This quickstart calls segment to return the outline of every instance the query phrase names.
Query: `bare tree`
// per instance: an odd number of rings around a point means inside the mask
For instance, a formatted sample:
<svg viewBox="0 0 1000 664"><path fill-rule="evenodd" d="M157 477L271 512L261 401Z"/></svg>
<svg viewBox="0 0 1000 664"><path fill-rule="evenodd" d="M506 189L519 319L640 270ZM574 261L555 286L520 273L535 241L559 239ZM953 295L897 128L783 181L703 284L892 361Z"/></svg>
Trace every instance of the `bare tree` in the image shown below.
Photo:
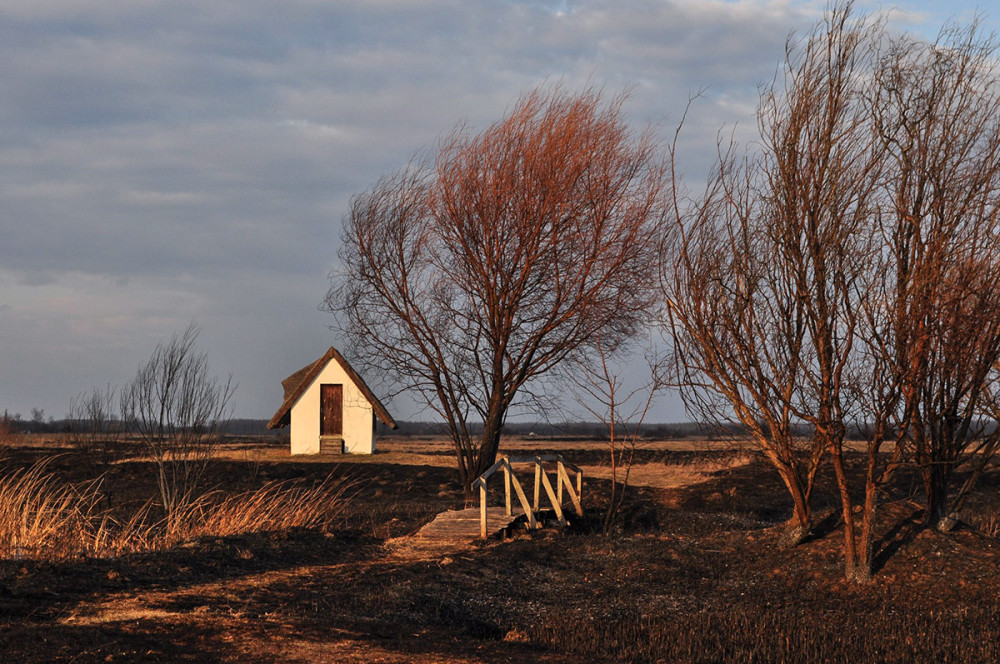
<svg viewBox="0 0 1000 664"><path fill-rule="evenodd" d="M116 461L122 457L121 445L122 423L118 415L119 395L116 387L109 385L103 389L95 387L72 398L69 409L68 417L70 429L69 440L80 456L82 461L93 466L102 477L103 493L110 507L114 499L114 482L112 477Z"/></svg>
<svg viewBox="0 0 1000 664"><path fill-rule="evenodd" d="M884 185L887 213L881 226L888 262L884 271L892 278L886 289L892 329L882 337L894 340L890 358L899 377L901 397L897 424L921 472L927 500L927 523L947 529L971 484L952 495L953 472L965 462L986 463L996 446L981 428L985 400L989 395L993 369L1000 357L1000 213L1000 83L996 61L998 43L984 34L975 22L967 27L947 26L933 45L905 37L893 41L880 67L871 112L888 164Z"/></svg>
<svg viewBox="0 0 1000 664"><path fill-rule="evenodd" d="M671 250L678 257L664 281L675 342L690 386L685 399L697 414L717 420L736 417L778 471L792 499L794 511L788 537L793 544L805 537L811 526L810 494L822 454L827 451L834 463L846 518L851 507L841 451L846 431L845 377L853 351L856 301L867 266L867 247L858 242L859 230L868 226L880 158L873 146L858 88L859 73L870 63L877 26L851 17L851 4L834 8L823 22L801 40L788 43L784 71L763 93L758 111L761 146L759 156L737 161L732 147L720 153L720 164L703 199L686 215L678 211L679 238ZM808 423L814 432L811 440L800 440L794 433L795 423ZM848 536L848 567L854 567Z"/></svg>
<svg viewBox="0 0 1000 664"><path fill-rule="evenodd" d="M167 518L168 531L172 529L174 516L195 498L205 471L222 437L223 427L231 412L231 400L235 389L229 377L223 383L210 375L206 355L197 351L195 344L200 330L192 323L181 335L174 335L169 342L159 344L148 361L139 368L134 379L121 390L121 413L128 430L136 435L155 465L161 503Z"/></svg>
<svg viewBox="0 0 1000 664"><path fill-rule="evenodd" d="M1000 89L995 72L995 45L973 27L947 29L933 46L906 37L890 40L880 22L853 18L851 1L832 7L825 20L787 52L784 77L763 93L760 113L761 155L739 163L726 150L705 197L678 224L677 259L665 282L680 360L701 391L687 398L703 411L733 416L745 425L780 473L796 504L796 517L804 525L814 465L794 466L789 422L809 423L815 444L803 460L825 451L833 465L841 500L846 575L855 582L870 579L879 492L908 457L918 465L927 495L929 524L938 525L955 510L998 445L993 433L981 424L988 417L1000 345L1000 207ZM851 422L867 429L864 503L857 509L852 494L859 488L845 466L845 431ZM951 494L954 472L965 462L974 472L957 494Z"/></svg>
<svg viewBox="0 0 1000 664"><path fill-rule="evenodd" d="M806 334L804 307L781 278L764 222L758 215L753 203L755 196L748 171L752 164L737 165L726 155L703 200L686 215L679 214L677 244L667 251L677 259L664 262L665 272L662 282L683 401L697 419L722 425L736 420L775 468L791 499L793 512L787 525L786 542L793 545L808 536L812 523L810 497L823 452L823 444L796 434L795 399L801 388L801 372Z"/></svg>
<svg viewBox="0 0 1000 664"><path fill-rule="evenodd" d="M856 549L850 481L844 461L844 444L853 401L849 384L860 312L858 305L867 292L873 246L867 241L877 202L876 187L882 168L882 155L872 137L862 90L874 61L882 25L867 18L854 18L852 2L833 7L808 35L788 49L782 85L764 92L759 118L764 152L760 163L762 186L757 199L770 240L766 247L777 260L774 269L782 286L781 295L798 303L806 339L796 365L801 377L794 403L795 417L811 427L816 443L824 448L834 468L844 523L844 557L847 577L856 575Z"/></svg>
<svg viewBox="0 0 1000 664"><path fill-rule="evenodd" d="M472 481L495 461L501 431L510 408L531 399L531 385L570 357L591 352L599 336L606 352L614 353L646 323L655 304L651 274L655 274L658 229L664 207L665 171L650 132L634 137L623 120L623 95L606 103L597 90L571 95L557 88L526 93L505 117L477 135L460 128L442 141L433 164L416 164L383 180L353 200L344 230L340 272L336 273L325 303L349 339L355 360L404 387L415 390L448 425L456 454L460 478L467 492ZM472 418L482 422L484 431L478 439L468 428Z"/></svg>
<svg viewBox="0 0 1000 664"><path fill-rule="evenodd" d="M594 418L605 427L608 438L608 457L610 469L610 488L602 526L605 534L610 533L618 522L625 499L641 427L657 395L669 384L677 382L666 374L673 366L651 350L647 352L646 359L649 369L649 380L636 387L627 387L621 369L610 361L602 346L598 340L595 358L581 363L574 370L573 390L576 394L578 403Z"/></svg>

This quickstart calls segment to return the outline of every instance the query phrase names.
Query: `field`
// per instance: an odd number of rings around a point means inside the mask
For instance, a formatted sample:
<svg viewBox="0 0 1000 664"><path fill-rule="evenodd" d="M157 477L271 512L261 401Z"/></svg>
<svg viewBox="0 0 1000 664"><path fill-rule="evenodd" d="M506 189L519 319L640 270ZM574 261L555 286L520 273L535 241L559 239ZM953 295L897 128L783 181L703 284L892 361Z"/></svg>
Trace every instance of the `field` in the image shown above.
<svg viewBox="0 0 1000 664"><path fill-rule="evenodd" d="M141 552L47 560L24 556L0 560L0 651L9 662L509 662L656 661L822 662L1000 661L999 471L989 473L965 516L967 523L948 535L920 529L920 509L907 476L886 500L887 522L874 584L859 588L842 582L835 495L824 477L814 505L823 518L816 538L792 550L779 546L780 524L790 515L785 496L771 468L755 453L705 441L647 442L639 449L620 529L605 536L598 525L608 484L604 445L596 441L507 440L502 448L512 453L557 451L584 469L585 518L564 531L553 526L445 551L413 546L407 536L442 510L463 506L447 446L435 440L388 439L375 456L293 458L278 444L246 439L227 443L208 481L222 491L242 491L276 481L320 481L331 472L353 483L335 524L321 528L276 529L227 536L201 535ZM23 439L4 451L4 473L52 455L47 471L77 486L92 478L93 464L52 437ZM154 494L148 462L134 456L115 464L106 479L118 510Z"/></svg>

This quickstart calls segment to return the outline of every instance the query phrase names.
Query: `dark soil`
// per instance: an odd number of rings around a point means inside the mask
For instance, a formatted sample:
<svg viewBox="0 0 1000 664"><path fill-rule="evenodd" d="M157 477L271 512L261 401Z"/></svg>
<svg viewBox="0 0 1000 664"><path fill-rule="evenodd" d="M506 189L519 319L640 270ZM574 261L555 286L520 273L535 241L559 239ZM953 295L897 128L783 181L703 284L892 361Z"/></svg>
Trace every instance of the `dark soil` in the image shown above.
<svg viewBox="0 0 1000 664"><path fill-rule="evenodd" d="M791 512L771 467L759 459L680 491L632 490L619 531L605 536L598 526L606 483L587 479L584 491L588 517L565 531L552 527L445 553L414 552L392 539L414 531L438 512L462 504L453 472L439 467L357 463L349 468L360 487L343 526L334 532L299 531L201 539L163 551L112 559L63 562L0 561L0 651L4 662L577 662L581 661L692 662L1000 662L1000 541L966 525L947 535L921 529L920 495L910 496L907 477L886 498L878 571L872 585L860 587L843 582L836 497L823 482L816 497L816 511L826 517L813 540L789 550L779 546L781 525ZM231 461L216 468L215 481L224 488L258 484L266 479L324 477L330 465L289 461L258 466ZM124 464L116 481L121 502L137 500L150 489L141 465ZM972 503L978 517L999 514L998 474L992 474ZM77 481L86 473L70 453L53 462L56 470ZM8 463L25 463L46 451L8 455ZM684 463L684 453L671 453L664 463Z"/></svg>

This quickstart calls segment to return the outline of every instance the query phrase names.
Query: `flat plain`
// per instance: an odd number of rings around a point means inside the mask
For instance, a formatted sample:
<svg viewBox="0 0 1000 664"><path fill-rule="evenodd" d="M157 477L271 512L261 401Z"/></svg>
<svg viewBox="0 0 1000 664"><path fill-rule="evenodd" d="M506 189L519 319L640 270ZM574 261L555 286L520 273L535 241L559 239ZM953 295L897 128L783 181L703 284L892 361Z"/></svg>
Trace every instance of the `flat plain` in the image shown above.
<svg viewBox="0 0 1000 664"><path fill-rule="evenodd" d="M604 441L530 438L504 440L500 452L519 455L557 452L584 470L584 519L572 519L569 528L513 529L508 535L451 547L418 546L410 536L442 511L464 506L448 444L436 439L388 438L375 456L290 457L285 446L268 438L229 440L211 468L207 484L224 493L280 481L318 482L331 473L352 480L351 490L335 526L196 537L159 549L122 555L46 560L25 557L0 560L0 653L10 662L401 662L758 661L762 662L879 661L999 661L1000 653L1000 542L997 538L1000 470L988 472L957 530L947 534L924 530L913 478L904 475L884 499L885 522L878 538L879 560L874 582L861 588L843 582L836 497L829 477L821 477L814 502L819 521L815 537L791 550L780 545L781 525L791 512L775 473L755 451L714 440L644 441L638 446L619 525L606 534L600 526L611 477ZM72 485L93 479L93 463L55 437L25 437L4 451L3 473L51 456L48 470ZM153 495L149 462L136 454L119 459L103 477L118 510Z"/></svg>

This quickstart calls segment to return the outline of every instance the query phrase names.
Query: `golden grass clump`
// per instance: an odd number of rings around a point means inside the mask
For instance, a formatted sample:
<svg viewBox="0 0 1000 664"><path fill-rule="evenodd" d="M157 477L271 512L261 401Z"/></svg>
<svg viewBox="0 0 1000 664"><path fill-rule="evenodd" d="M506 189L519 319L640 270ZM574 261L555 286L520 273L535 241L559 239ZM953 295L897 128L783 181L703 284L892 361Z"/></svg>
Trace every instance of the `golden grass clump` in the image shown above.
<svg viewBox="0 0 1000 664"><path fill-rule="evenodd" d="M980 530L981 532L990 537L1000 538L1000 515L994 514L972 519L972 525Z"/></svg>
<svg viewBox="0 0 1000 664"><path fill-rule="evenodd" d="M48 462L43 460L26 469L19 469L0 476L0 558L41 557L52 559L60 559L92 551L92 537L91 516L98 497L97 487L92 485L81 490L67 484L61 484L57 477L47 471Z"/></svg>
<svg viewBox="0 0 1000 664"><path fill-rule="evenodd" d="M202 536L227 536L254 532L281 531L299 528L313 528L327 530L339 525L340 518L349 501L356 483L347 477L335 477L331 473L320 483L313 486L305 486L290 480L269 482L259 488L235 494L209 493L179 511L168 530L167 537L171 542Z"/></svg>
<svg viewBox="0 0 1000 664"><path fill-rule="evenodd" d="M259 488L235 494L213 492L200 497L169 520L154 517L155 503L148 501L124 520L115 519L108 511L97 509L102 497L99 481L77 486L67 483L47 469L48 459L28 467L0 474L0 559L30 558L48 560L61 560L84 556L104 557L159 549L187 539L203 536L228 536L248 533L306 528L330 529L339 524L341 515L349 502L355 483L349 479L330 476L316 486L306 486L290 481L271 482Z"/></svg>

